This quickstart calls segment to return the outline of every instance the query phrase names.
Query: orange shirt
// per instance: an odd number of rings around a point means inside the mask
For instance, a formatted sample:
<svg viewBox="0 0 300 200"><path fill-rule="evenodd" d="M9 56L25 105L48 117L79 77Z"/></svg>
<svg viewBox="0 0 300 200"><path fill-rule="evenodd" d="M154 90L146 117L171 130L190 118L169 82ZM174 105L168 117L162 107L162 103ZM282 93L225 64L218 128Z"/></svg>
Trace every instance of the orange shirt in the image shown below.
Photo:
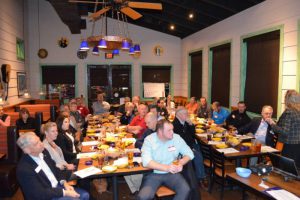
<svg viewBox="0 0 300 200"><path fill-rule="evenodd" d="M189 114L196 114L198 109L198 103L195 103L193 104L190 103L185 106L188 111Z"/></svg>

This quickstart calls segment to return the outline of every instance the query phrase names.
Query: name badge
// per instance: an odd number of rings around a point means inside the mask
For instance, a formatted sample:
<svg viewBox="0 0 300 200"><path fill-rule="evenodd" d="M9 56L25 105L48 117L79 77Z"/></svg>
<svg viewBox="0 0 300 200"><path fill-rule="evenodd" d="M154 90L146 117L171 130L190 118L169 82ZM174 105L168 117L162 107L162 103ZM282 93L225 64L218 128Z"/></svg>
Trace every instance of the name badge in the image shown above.
<svg viewBox="0 0 300 200"><path fill-rule="evenodd" d="M41 170L42 169L41 166L38 166L35 170L36 173L39 173Z"/></svg>
<svg viewBox="0 0 300 200"><path fill-rule="evenodd" d="M176 150L177 149L173 146L169 146L171 147L168 147L168 151L171 152Z"/></svg>

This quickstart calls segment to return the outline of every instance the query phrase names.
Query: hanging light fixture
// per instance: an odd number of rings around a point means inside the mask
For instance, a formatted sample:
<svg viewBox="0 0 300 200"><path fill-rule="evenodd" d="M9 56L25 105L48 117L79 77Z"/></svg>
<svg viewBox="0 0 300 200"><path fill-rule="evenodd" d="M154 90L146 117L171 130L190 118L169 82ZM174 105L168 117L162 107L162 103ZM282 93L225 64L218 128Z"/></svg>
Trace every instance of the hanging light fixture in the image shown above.
<svg viewBox="0 0 300 200"><path fill-rule="evenodd" d="M89 48L87 40L82 40L82 41L80 45L80 49L81 51L85 51L89 50Z"/></svg>
<svg viewBox="0 0 300 200"><path fill-rule="evenodd" d="M114 49L112 53L115 55L119 55L119 49Z"/></svg>
<svg viewBox="0 0 300 200"><path fill-rule="evenodd" d="M134 47L134 52L136 53L140 53L141 52L140 45L139 44L135 44Z"/></svg>
<svg viewBox="0 0 300 200"><path fill-rule="evenodd" d="M112 52L115 56L120 54L120 50L124 50L128 51L133 43L129 35L128 24L126 15L120 11L120 8L116 6L112 8L111 16L112 20L116 20L114 23L108 24L107 20L106 11L96 19L93 19L93 23L91 36L89 36L86 40L82 40L80 47L80 49L85 51L89 49L89 47L93 47L93 55L95 50L96 52L95 46L99 48L98 51L99 54L99 50L103 50L106 52ZM100 35L94 35L95 26L98 19L101 24L100 31ZM136 44L133 48L133 52L131 54L135 52L141 52L140 44ZM102 3L102 9L107 9L107 5L104 0ZM95 6L94 13L96 12L97 6ZM97 5L98 0L97 0L95 5ZM110 27L107 26L110 25Z"/></svg>
<svg viewBox="0 0 300 200"><path fill-rule="evenodd" d="M99 55L99 51L98 46L95 46L93 49L92 54L95 55Z"/></svg>
<svg viewBox="0 0 300 200"><path fill-rule="evenodd" d="M130 44L128 40L126 39L125 38L122 42L122 50L126 50L130 49Z"/></svg>
<svg viewBox="0 0 300 200"><path fill-rule="evenodd" d="M135 54L134 50L134 46L131 46L129 50L129 55L131 55Z"/></svg>
<svg viewBox="0 0 300 200"><path fill-rule="evenodd" d="M98 44L98 48L106 49L107 48L107 44L105 39L104 38L100 39L100 40Z"/></svg>

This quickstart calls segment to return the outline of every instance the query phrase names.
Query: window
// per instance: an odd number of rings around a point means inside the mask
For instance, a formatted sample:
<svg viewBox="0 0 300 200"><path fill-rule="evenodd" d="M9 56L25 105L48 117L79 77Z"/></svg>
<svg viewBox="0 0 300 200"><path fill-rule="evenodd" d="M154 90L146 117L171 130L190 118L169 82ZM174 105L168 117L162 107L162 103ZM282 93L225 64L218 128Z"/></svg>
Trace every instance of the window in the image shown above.
<svg viewBox="0 0 300 200"><path fill-rule="evenodd" d="M231 45L232 44L229 43L214 47L210 49L212 57L211 62L211 75L212 73L211 80L211 100L212 102L216 101L220 102L221 105L225 107L229 107L230 89L230 69Z"/></svg>
<svg viewBox="0 0 300 200"><path fill-rule="evenodd" d="M49 99L70 99L75 98L75 66L70 66L60 65L58 66L42 66L42 84L45 86L46 90L46 98Z"/></svg>
<svg viewBox="0 0 300 200"><path fill-rule="evenodd" d="M270 105L274 108L273 112L276 116L277 111L278 93L279 60L280 30L275 31L252 37L243 40L244 44L246 47L246 61L244 61L246 64L245 84L245 88L244 99L247 104L248 110L252 112L259 113L264 105Z"/></svg>
<svg viewBox="0 0 300 200"><path fill-rule="evenodd" d="M166 96L170 93L171 75L171 66L142 66L142 77L143 91L143 95L141 96L145 97L144 94L144 89L145 84L143 83L163 83L164 85L164 94L159 95L160 97L164 95Z"/></svg>
<svg viewBox="0 0 300 200"><path fill-rule="evenodd" d="M192 97L196 97L198 100L202 95L202 51L198 51L190 54L191 61L190 78L190 96Z"/></svg>
<svg viewBox="0 0 300 200"><path fill-rule="evenodd" d="M131 65L89 65L87 71L88 69L88 89L87 87L88 95L88 102L90 107L95 100L96 102L97 94L103 92L106 94L106 100L110 103L119 103L121 97L131 96Z"/></svg>

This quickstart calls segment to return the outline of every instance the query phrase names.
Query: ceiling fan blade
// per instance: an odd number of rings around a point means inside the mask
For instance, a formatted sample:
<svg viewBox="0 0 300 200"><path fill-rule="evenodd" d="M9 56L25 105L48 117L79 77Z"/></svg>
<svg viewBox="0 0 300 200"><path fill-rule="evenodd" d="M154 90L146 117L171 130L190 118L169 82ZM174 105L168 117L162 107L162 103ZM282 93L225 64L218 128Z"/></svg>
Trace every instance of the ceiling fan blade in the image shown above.
<svg viewBox="0 0 300 200"><path fill-rule="evenodd" d="M104 13L108 11L108 9L109 11L111 7L105 7L100 10L90 15L89 18L95 19L102 15Z"/></svg>
<svg viewBox="0 0 300 200"><path fill-rule="evenodd" d="M149 9L162 10L162 4L160 3L152 3L136 2L128 2L128 6L134 8Z"/></svg>
<svg viewBox="0 0 300 200"><path fill-rule="evenodd" d="M138 18L142 17L142 15L136 11L132 9L129 7L124 7L120 9L120 11L134 20L138 19Z"/></svg>
<svg viewBox="0 0 300 200"><path fill-rule="evenodd" d="M67 2L72 3L83 3L96 4L103 4L103 2L88 1L83 0L70 0Z"/></svg>

